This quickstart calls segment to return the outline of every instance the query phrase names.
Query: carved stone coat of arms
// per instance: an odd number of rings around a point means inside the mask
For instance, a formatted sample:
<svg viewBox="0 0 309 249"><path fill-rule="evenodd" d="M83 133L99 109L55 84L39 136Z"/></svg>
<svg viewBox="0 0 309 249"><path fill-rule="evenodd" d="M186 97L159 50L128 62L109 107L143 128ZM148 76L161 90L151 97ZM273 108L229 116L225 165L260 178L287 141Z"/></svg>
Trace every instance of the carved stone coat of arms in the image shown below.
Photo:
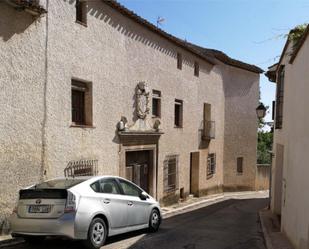
<svg viewBox="0 0 309 249"><path fill-rule="evenodd" d="M149 96L150 92L146 83L144 82L139 82L136 89L136 109L138 118L143 119L147 118L146 117L149 113Z"/></svg>

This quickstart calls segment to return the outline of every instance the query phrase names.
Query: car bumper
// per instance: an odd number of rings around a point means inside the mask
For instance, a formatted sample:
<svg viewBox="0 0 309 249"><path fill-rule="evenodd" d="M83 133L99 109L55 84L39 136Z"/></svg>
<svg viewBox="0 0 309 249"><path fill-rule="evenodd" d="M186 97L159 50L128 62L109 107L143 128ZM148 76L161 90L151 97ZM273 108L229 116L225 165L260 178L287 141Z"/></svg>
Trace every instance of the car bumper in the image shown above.
<svg viewBox="0 0 309 249"><path fill-rule="evenodd" d="M56 219L49 219L27 218L21 218L16 214L12 214L10 218L11 228L13 235L33 235L56 236L63 236L68 237L74 239L76 238L74 229L75 223L75 213L67 213Z"/></svg>

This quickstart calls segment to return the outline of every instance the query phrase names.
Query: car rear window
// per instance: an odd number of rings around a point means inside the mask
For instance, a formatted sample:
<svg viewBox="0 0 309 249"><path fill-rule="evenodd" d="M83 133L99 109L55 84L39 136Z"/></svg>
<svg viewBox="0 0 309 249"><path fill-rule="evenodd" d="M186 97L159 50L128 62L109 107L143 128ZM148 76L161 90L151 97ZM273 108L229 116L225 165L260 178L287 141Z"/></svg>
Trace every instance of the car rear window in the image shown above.
<svg viewBox="0 0 309 249"><path fill-rule="evenodd" d="M51 180L40 183L34 186L33 188L38 189L67 189L72 187L86 180L87 179L54 179L56 180Z"/></svg>

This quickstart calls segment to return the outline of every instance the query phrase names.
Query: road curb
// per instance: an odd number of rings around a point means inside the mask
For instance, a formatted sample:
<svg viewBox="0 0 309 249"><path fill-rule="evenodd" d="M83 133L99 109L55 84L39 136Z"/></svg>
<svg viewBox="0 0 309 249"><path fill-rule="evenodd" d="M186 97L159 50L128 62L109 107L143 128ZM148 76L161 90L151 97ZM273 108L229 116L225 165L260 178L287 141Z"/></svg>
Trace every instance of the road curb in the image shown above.
<svg viewBox="0 0 309 249"><path fill-rule="evenodd" d="M259 211L259 216L262 229L263 234L265 241L267 249L273 249L273 248L269 234L267 231L267 230L263 216L262 212L264 211Z"/></svg>
<svg viewBox="0 0 309 249"><path fill-rule="evenodd" d="M192 203L191 204L168 211L162 212L162 215L163 219L167 219L174 216L192 211L214 204L224 201L232 199L249 195L253 195L261 193L261 195L264 191L249 191L247 192L241 192L243 193L235 192L236 193L230 192L225 192L221 194L216 194L212 199L211 197L201 201Z"/></svg>
<svg viewBox="0 0 309 249"><path fill-rule="evenodd" d="M17 245L24 242L24 240L20 238L10 238L12 239L1 240L0 243L0 248L4 248L5 247Z"/></svg>
<svg viewBox="0 0 309 249"><path fill-rule="evenodd" d="M197 203L193 203L183 207L177 208L173 210L165 212L163 212L162 217L163 215L163 219L165 219L181 214L196 210L207 206L211 204L213 204L226 200L225 196L221 196L211 199L207 199Z"/></svg>

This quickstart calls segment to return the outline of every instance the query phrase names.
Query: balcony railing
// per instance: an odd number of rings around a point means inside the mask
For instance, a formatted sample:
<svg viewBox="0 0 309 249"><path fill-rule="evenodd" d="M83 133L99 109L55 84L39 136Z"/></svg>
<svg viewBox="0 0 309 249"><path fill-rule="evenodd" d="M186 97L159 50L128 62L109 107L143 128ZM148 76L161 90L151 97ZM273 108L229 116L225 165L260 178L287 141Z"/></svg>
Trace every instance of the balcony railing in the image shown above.
<svg viewBox="0 0 309 249"><path fill-rule="evenodd" d="M18 10L24 10L28 12L33 15L38 16L42 14L46 13L46 11L40 4L40 0L5 0L5 2L13 7Z"/></svg>
<svg viewBox="0 0 309 249"><path fill-rule="evenodd" d="M215 138L215 121L212 121L204 120L204 125L203 129L202 138L204 140L210 140Z"/></svg>

